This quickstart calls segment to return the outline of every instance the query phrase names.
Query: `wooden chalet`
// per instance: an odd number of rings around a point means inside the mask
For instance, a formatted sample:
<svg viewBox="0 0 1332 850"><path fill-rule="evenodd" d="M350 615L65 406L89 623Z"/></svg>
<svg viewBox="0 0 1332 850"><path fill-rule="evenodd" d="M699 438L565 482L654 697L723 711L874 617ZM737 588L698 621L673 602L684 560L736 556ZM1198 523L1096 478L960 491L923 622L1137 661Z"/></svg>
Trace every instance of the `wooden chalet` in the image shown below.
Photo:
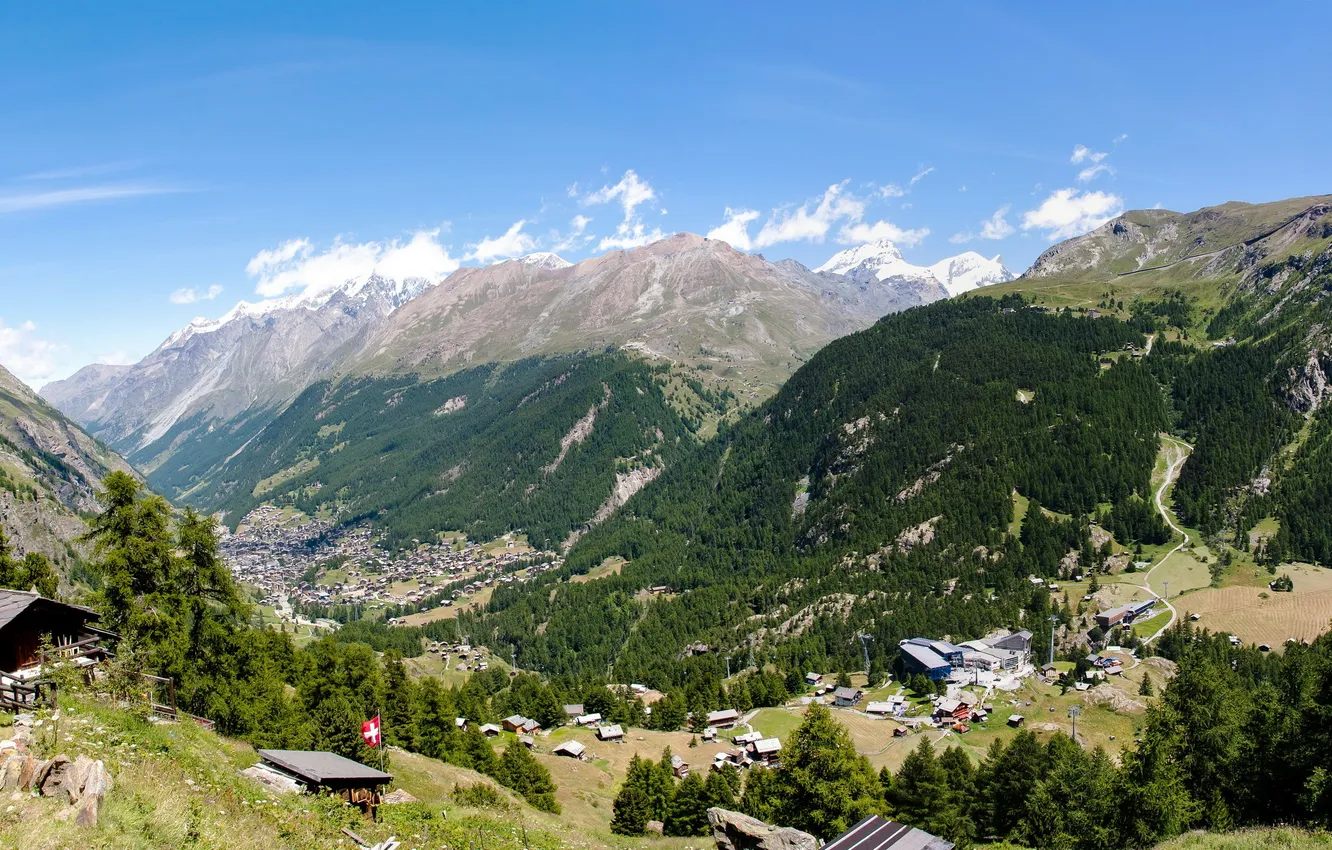
<svg viewBox="0 0 1332 850"><path fill-rule="evenodd" d="M40 664L61 659L78 667L89 667L106 657L107 651L101 644L102 640L115 634L92 626L100 617L93 609L48 599L33 591L0 590L0 707L19 708L32 706L36 700L34 681L38 678ZM53 647L49 657L43 657L42 641L48 635Z"/></svg>
<svg viewBox="0 0 1332 850"><path fill-rule="evenodd" d="M391 775L330 752L282 750L259 750L259 755L266 766L294 779L312 793L330 793L370 814L383 800L383 789L394 779Z"/></svg>

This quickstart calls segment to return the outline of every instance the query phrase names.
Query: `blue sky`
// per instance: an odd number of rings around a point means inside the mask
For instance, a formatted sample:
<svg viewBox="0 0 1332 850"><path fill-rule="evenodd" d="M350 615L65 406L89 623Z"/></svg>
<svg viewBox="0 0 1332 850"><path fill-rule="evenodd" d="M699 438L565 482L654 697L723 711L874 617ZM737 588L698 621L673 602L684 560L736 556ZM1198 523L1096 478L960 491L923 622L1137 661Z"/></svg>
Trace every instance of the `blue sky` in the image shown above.
<svg viewBox="0 0 1332 850"><path fill-rule="evenodd" d="M1332 171L1323 143L1332 128L1332 111L1321 92L1332 6L1293 2L1262 7L1204 3L721 4L717 3L519 4L376 3L176 4L4 4L0 17L0 362L33 384L67 375L89 361L132 362L194 316L220 316L238 301L290 293L369 268L438 272L523 251L554 249L573 260L681 230L717 234L746 249L816 265L847 244L877 236L893 237L910 261L925 264L966 249L998 255L1019 272L1046 247L1123 209L1160 205L1181 211L1230 200L1258 201L1332 191Z"/></svg>

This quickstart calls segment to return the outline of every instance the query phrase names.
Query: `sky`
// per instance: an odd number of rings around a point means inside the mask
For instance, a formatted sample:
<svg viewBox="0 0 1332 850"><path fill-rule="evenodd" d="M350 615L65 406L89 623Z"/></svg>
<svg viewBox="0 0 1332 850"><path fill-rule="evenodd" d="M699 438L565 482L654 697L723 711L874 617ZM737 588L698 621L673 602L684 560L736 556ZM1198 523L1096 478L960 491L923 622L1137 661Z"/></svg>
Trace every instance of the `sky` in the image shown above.
<svg viewBox="0 0 1332 850"><path fill-rule="evenodd" d="M1054 242L1085 232L1126 209L1159 206L1184 211L1231 200L1259 201L1332 192L1332 166L1321 142L1332 134L1332 110L1321 91L1332 5L1292 1L1263 7L1208 3L693 3L127 3L0 4L0 363L35 387L92 363L134 363L196 316L217 318L237 303L322 289L368 272L441 276L459 267L550 249L573 261L683 231L710 234L738 248L816 266L846 246L887 237L918 265L973 249L1020 272Z"/></svg>

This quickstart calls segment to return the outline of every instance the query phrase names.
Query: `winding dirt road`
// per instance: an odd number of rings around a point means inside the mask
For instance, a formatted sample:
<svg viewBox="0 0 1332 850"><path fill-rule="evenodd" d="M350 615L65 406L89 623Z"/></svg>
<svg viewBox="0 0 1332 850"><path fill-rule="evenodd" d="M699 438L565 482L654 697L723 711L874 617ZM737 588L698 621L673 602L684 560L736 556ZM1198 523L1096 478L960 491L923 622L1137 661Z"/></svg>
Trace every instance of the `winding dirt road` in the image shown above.
<svg viewBox="0 0 1332 850"><path fill-rule="evenodd" d="M1179 439L1163 434L1161 438L1166 450L1168 466L1164 477L1155 494L1154 500L1157 509L1168 526L1177 534L1182 536L1181 542L1161 557L1148 571L1143 578L1148 591L1161 598L1170 613L1170 617L1164 626L1154 634L1144 640L1144 644L1154 641L1175 623L1178 613L1174 605L1152 586L1152 577L1156 570L1172 555L1186 547L1190 542L1190 536L1174 520L1171 513L1164 505L1164 494L1168 487L1176 480L1183 465L1193 450L1192 446Z"/></svg>

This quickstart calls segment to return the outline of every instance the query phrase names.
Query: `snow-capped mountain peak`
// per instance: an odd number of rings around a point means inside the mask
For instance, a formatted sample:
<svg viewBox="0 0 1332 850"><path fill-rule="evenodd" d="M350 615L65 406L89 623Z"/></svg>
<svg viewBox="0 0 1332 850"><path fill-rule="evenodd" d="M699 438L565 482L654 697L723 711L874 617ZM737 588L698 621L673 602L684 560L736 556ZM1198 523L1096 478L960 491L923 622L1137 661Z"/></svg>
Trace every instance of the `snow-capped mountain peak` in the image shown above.
<svg viewBox="0 0 1332 850"><path fill-rule="evenodd" d="M998 254L992 259L988 259L973 251L967 251L962 254L942 260L929 267L930 271L948 291L951 296L984 286L1010 281L1016 277L1002 264L1002 259Z"/></svg>
<svg viewBox="0 0 1332 850"><path fill-rule="evenodd" d="M835 254L821 266L814 270L817 274L825 272L844 275L855 269L882 269L905 263L903 256L894 244L887 240L879 240L844 250ZM875 275L881 279L886 275Z"/></svg>
<svg viewBox="0 0 1332 850"><path fill-rule="evenodd" d="M570 267L572 263L551 252L536 252L521 257L519 261L525 264L548 270L557 270Z"/></svg>

